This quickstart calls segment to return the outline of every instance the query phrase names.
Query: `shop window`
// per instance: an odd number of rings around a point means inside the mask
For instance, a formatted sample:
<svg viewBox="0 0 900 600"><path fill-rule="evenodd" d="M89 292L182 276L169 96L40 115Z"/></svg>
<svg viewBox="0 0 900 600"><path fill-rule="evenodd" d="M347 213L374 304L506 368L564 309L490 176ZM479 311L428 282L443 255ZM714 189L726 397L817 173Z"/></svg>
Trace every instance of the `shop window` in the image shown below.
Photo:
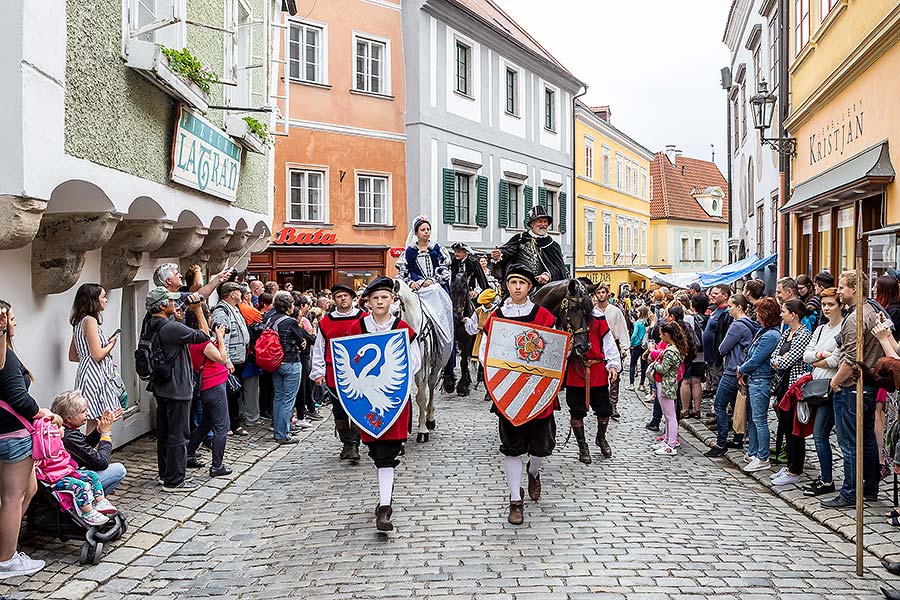
<svg viewBox="0 0 900 600"><path fill-rule="evenodd" d="M326 83L325 34L325 28L307 23L291 22L289 37L289 73L292 80L323 84Z"/></svg>
<svg viewBox="0 0 900 600"><path fill-rule="evenodd" d="M801 221L800 258L802 262L800 271L812 277L813 274L813 239L812 235L813 229L813 217L806 217Z"/></svg>
<svg viewBox="0 0 900 600"><path fill-rule="evenodd" d="M389 46L387 41L355 35L355 58L354 89L358 91L367 92L375 94L390 94L390 73Z"/></svg>
<svg viewBox="0 0 900 600"><path fill-rule="evenodd" d="M471 225L471 214L470 189L472 177L468 174L457 172L455 175L455 202L456 224L467 225Z"/></svg>
<svg viewBox="0 0 900 600"><path fill-rule="evenodd" d="M821 271L826 270L831 271L831 212L825 212L817 215L818 255L818 263L817 270Z"/></svg>
<svg viewBox="0 0 900 600"><path fill-rule="evenodd" d="M853 207L849 207L837 210L837 224L838 246L839 254L838 256L839 272L850 269L855 268L855 240L854 211Z"/></svg>
<svg viewBox="0 0 900 600"><path fill-rule="evenodd" d="M185 8L184 3L177 0L128 0L127 9L124 13L126 30L130 39L156 43L166 47L179 49L184 47L185 33Z"/></svg>
<svg viewBox="0 0 900 600"><path fill-rule="evenodd" d="M370 225L390 225L389 211L390 207L389 194L389 178L385 176L365 175L357 175L357 219L359 224Z"/></svg>
<svg viewBox="0 0 900 600"><path fill-rule="evenodd" d="M325 173L321 171L309 170L290 170L290 186L289 209L288 213L291 221L310 222L324 222Z"/></svg>
<svg viewBox="0 0 900 600"><path fill-rule="evenodd" d="M456 56L456 91L461 94L472 97L471 80L471 58L472 48L467 44L457 39L455 46Z"/></svg>

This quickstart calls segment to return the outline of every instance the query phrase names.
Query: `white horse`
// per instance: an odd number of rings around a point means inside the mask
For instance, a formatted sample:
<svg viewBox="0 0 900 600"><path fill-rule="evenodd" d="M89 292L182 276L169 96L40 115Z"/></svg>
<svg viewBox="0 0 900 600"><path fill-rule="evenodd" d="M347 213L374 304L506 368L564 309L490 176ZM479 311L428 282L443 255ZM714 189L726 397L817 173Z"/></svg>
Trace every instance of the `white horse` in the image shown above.
<svg viewBox="0 0 900 600"><path fill-rule="evenodd" d="M402 279L395 279L394 289L399 309L399 317L409 324L416 333L416 341L419 345L422 362L421 367L415 375L416 395L416 403L418 407L418 419L417 442L428 442L431 430L435 429L435 392L446 360L442 361L443 354L435 327L425 312L419 297Z"/></svg>

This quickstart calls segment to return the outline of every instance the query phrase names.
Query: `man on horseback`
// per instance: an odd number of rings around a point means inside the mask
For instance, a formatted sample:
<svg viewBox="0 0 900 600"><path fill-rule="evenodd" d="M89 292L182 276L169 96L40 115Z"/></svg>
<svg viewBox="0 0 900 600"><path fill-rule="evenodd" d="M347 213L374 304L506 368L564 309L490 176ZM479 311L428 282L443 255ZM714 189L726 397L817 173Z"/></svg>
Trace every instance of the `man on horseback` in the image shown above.
<svg viewBox="0 0 900 600"><path fill-rule="evenodd" d="M471 359L473 338L465 329L465 321L475 310L473 301L482 290L488 289L489 285L483 270L473 257L469 246L461 242L456 242L450 246L453 253L451 264L451 298L454 309L453 317L455 342L460 352L460 377L456 386L457 396L468 396L471 383L471 377L468 364ZM452 379L455 364L449 363L445 370L445 382L448 372Z"/></svg>
<svg viewBox="0 0 900 600"><path fill-rule="evenodd" d="M551 281L565 280L568 276L560 245L547 233L553 221L543 206L537 205L531 209L527 222L528 230L514 236L501 247L495 247L491 254L495 276L500 280L511 264L522 264L529 268L536 276L536 289Z"/></svg>
<svg viewBox="0 0 900 600"><path fill-rule="evenodd" d="M478 293L490 287L488 283L487 278L483 270L474 258L471 249L467 244L460 242L455 242L450 246L454 256L451 260L451 279L455 279L458 275L462 274L473 299L477 297Z"/></svg>

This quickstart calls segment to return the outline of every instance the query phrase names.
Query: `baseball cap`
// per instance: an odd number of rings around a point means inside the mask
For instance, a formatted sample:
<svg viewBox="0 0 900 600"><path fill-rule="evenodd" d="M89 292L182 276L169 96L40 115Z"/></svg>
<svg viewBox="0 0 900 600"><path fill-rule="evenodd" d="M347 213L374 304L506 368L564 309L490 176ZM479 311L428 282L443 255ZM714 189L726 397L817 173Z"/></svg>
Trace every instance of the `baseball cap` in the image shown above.
<svg viewBox="0 0 900 600"><path fill-rule="evenodd" d="M145 306L148 310L155 305L165 299L174 300L178 300L181 298L181 294L177 292L169 292L166 288L159 286L161 287L156 287L150 290L147 295L145 301Z"/></svg>

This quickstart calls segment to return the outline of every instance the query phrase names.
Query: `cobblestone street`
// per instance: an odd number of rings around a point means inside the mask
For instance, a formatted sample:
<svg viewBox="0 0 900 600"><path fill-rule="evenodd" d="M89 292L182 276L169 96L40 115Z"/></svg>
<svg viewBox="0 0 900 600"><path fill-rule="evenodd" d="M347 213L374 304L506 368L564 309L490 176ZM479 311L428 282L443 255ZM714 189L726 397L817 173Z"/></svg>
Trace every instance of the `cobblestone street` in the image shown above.
<svg viewBox="0 0 900 600"><path fill-rule="evenodd" d="M496 447L496 419L475 394L467 399L447 398L440 403L437 430L428 445L411 443L396 480L393 534L377 534L373 525L376 490L373 469L366 457L356 467L337 461L337 446L327 420L300 445L271 453L225 489L229 504L177 528L133 563L90 593L91 599L124 597L321 598L599 599L614 598L876 599L889 577L869 554L865 579L855 577L852 544L800 513L746 476L702 457L703 446L689 435L683 435L683 449L676 458L653 457L643 425L649 412L629 393L624 401L623 419L612 431L615 458L586 465L577 462L574 442L562 447L567 428L560 412L557 452L544 464L542 501L526 503L524 526L507 525L505 479ZM460 425L450 429L451 413ZM78 597L62 588L60 596Z"/></svg>

